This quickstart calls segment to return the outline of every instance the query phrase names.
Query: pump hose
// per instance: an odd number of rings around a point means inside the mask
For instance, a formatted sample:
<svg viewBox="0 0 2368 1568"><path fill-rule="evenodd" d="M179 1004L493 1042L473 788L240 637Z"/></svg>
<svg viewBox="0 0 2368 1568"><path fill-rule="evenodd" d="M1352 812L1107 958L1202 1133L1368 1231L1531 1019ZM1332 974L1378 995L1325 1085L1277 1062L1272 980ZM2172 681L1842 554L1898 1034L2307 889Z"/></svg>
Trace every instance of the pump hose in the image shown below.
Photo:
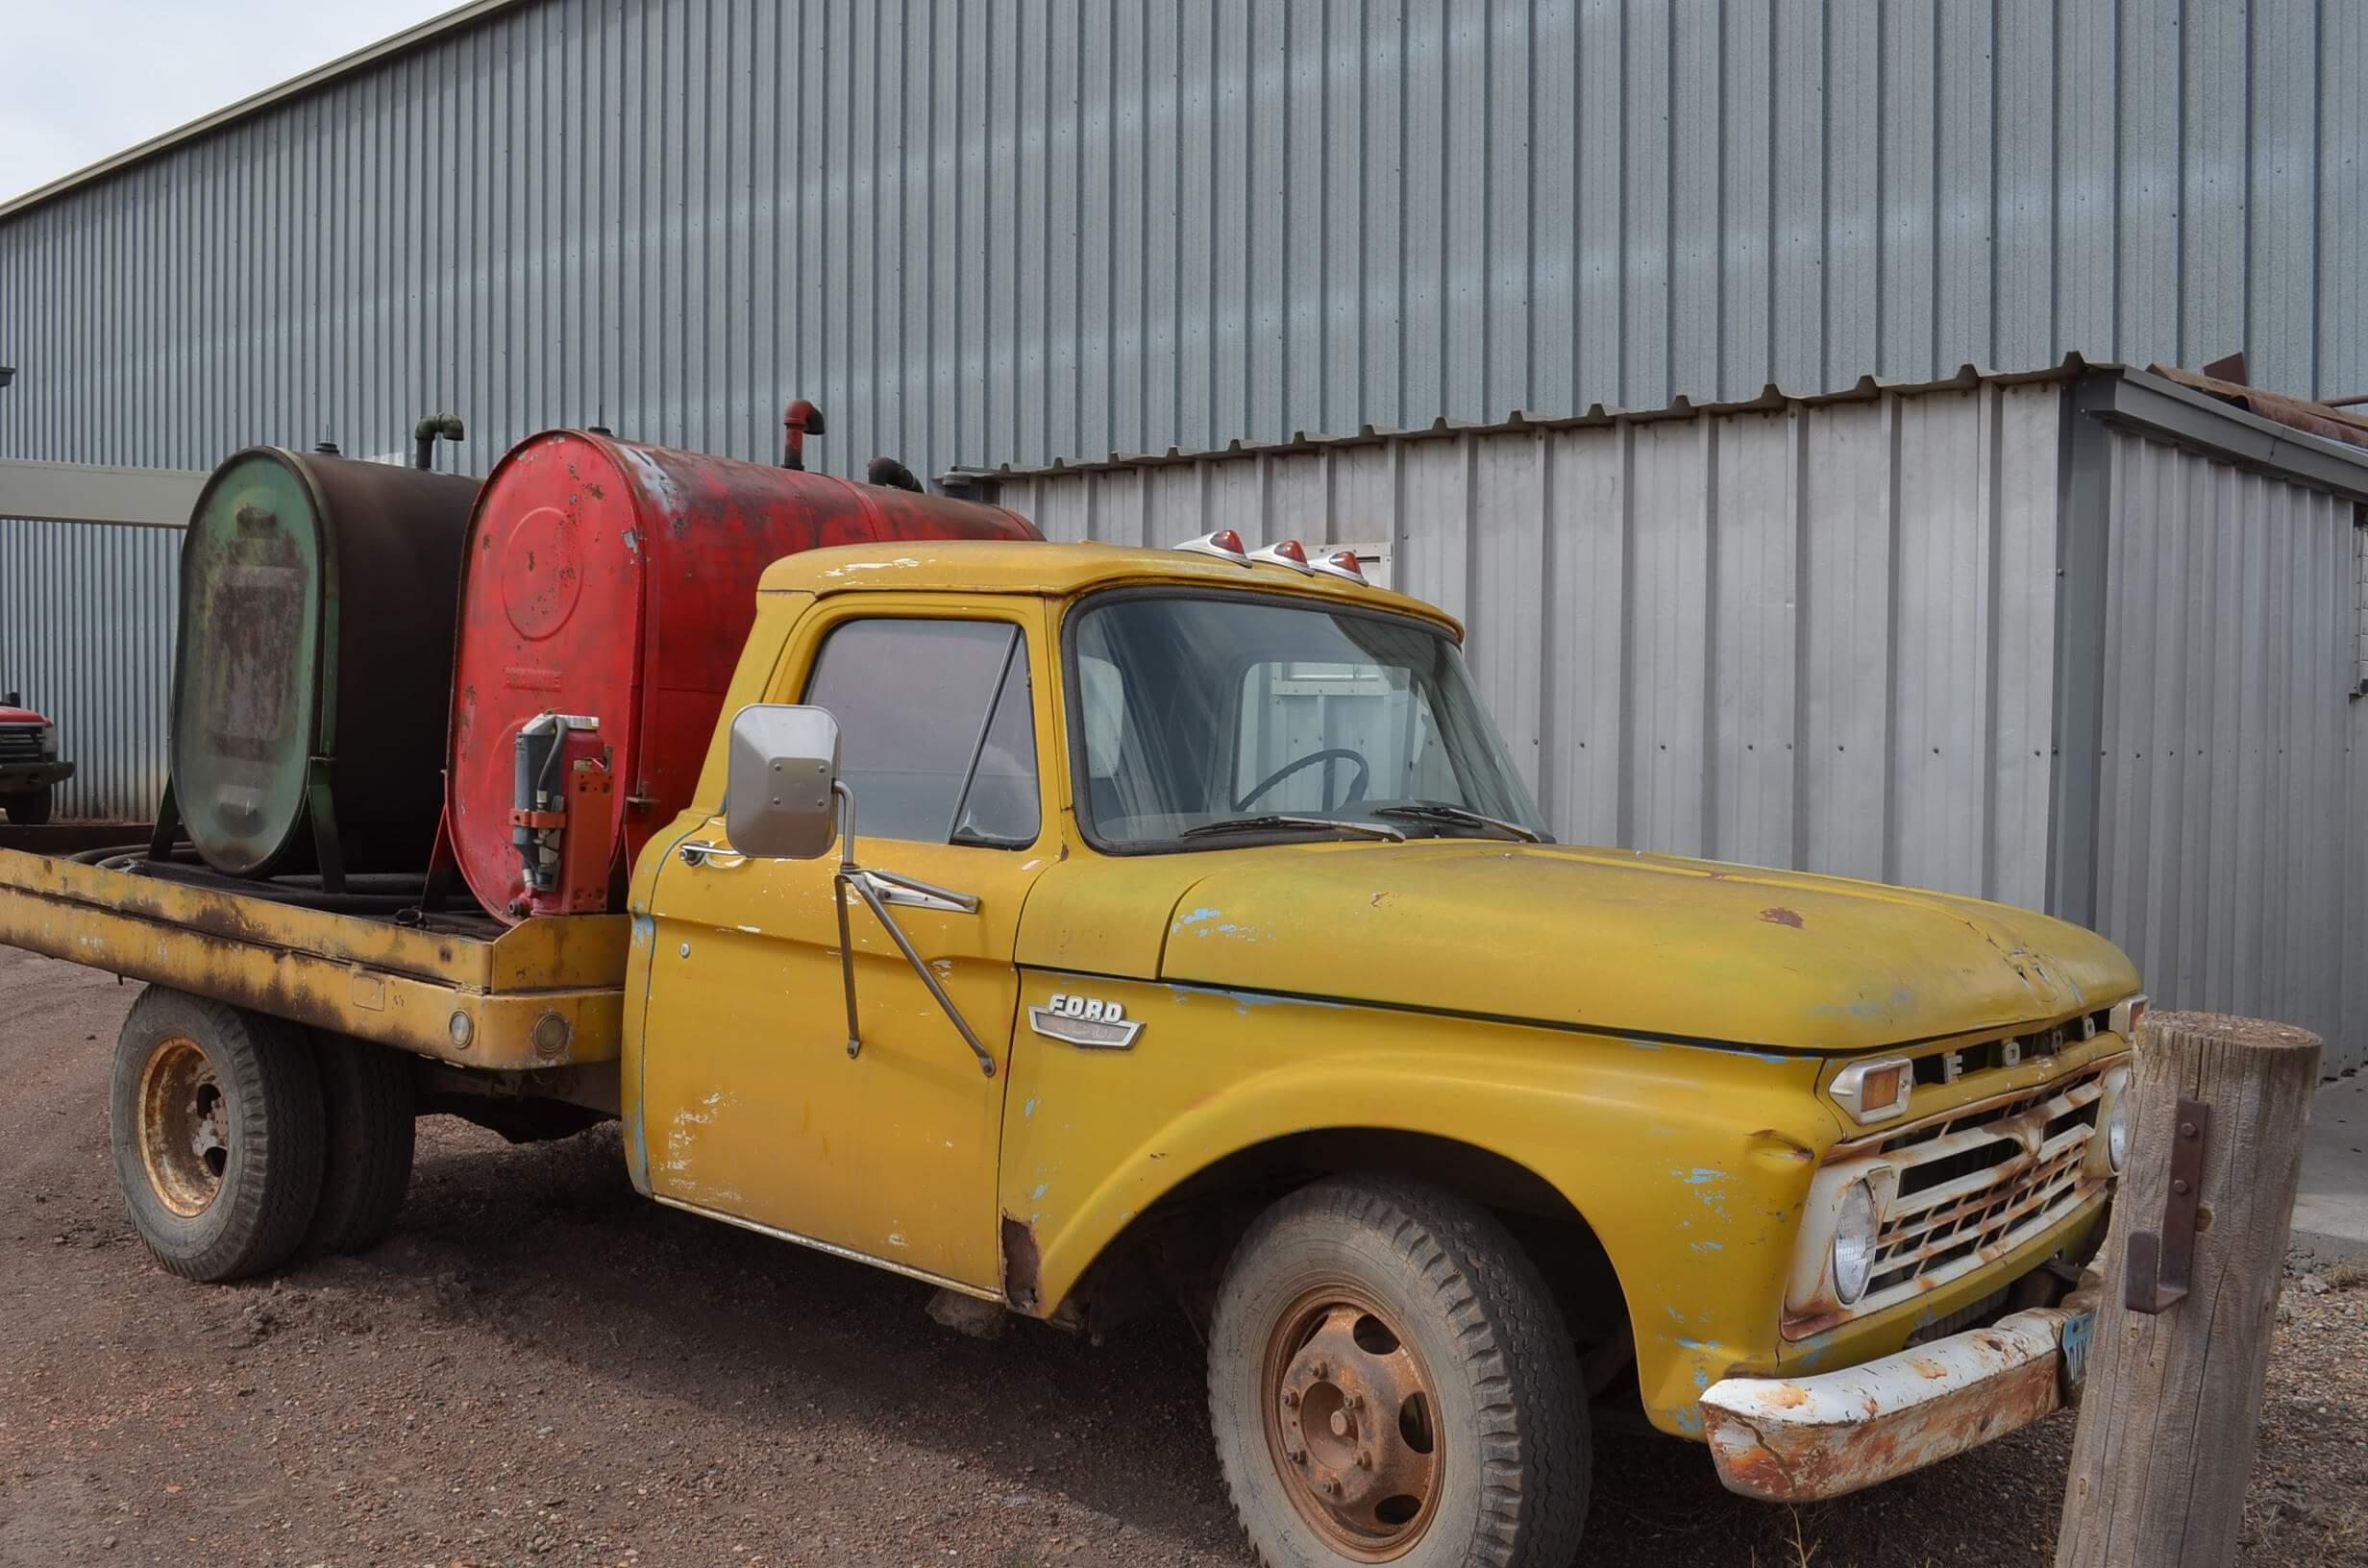
<svg viewBox="0 0 2368 1568"><path fill-rule="evenodd" d="M299 907L352 914L390 914L417 904L425 889L425 873L361 873L346 876L346 891L333 894L322 890L320 875L309 873L288 874L267 878L239 878L184 859L152 860L146 844L105 847L78 852L71 857L76 862L209 890L241 894ZM189 853L194 846L185 842L172 846L175 857Z"/></svg>

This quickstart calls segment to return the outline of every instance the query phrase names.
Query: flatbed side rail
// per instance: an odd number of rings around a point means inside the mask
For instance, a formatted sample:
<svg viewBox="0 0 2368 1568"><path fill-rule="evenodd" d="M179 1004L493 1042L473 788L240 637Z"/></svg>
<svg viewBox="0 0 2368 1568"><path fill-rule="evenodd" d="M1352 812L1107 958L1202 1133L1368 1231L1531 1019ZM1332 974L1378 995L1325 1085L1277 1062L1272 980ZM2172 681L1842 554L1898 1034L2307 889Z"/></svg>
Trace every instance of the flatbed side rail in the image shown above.
<svg viewBox="0 0 2368 1568"><path fill-rule="evenodd" d="M0 943L187 991L309 1025L344 1032L472 1068L522 1070L613 1060L621 1050L622 988L629 921L622 916L551 918L528 921L490 940L394 925L387 921L283 904L261 897L152 880L70 861L0 849Z"/></svg>

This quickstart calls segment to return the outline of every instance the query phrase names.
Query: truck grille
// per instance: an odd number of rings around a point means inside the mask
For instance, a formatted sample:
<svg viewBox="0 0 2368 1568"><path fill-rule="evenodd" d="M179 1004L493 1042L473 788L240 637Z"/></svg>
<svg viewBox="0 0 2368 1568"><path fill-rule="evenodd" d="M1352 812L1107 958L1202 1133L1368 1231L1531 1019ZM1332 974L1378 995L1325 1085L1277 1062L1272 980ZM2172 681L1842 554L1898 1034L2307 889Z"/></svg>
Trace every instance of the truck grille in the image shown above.
<svg viewBox="0 0 2368 1568"><path fill-rule="evenodd" d="M29 762L39 760L41 756L41 726L30 724L0 725L0 763Z"/></svg>
<svg viewBox="0 0 2368 1568"><path fill-rule="evenodd" d="M1973 1107L1899 1135L1881 1145L1898 1169L1898 1190L1881 1228L1873 1274L1856 1313L1862 1314L1963 1275L2017 1247L2076 1210L2106 1184L2086 1170L2086 1154L2095 1134L2107 1063L2020 1095Z"/></svg>

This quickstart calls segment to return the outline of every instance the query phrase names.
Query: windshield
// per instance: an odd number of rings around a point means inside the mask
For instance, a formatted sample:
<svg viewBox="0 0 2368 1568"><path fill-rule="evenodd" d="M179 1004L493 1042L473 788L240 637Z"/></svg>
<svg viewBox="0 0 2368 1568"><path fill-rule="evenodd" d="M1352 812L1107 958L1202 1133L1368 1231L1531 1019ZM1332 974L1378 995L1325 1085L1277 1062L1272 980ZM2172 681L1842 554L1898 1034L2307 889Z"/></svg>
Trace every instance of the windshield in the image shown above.
<svg viewBox="0 0 2368 1568"><path fill-rule="evenodd" d="M1333 836L1530 836L1542 830L1536 809L1475 695L1453 640L1428 625L1398 617L1346 612L1272 596L1206 597L1129 595L1091 604L1071 623L1076 689L1072 720L1082 731L1079 810L1094 842L1112 847L1207 847L1240 839Z"/></svg>

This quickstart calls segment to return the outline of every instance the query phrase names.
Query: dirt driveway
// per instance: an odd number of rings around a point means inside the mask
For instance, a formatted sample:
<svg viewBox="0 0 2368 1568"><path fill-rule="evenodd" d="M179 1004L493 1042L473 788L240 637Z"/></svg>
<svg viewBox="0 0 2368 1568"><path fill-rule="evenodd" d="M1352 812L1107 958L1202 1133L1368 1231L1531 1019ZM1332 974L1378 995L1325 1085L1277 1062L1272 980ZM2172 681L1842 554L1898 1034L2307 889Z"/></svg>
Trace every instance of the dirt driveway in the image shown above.
<svg viewBox="0 0 2368 1568"><path fill-rule="evenodd" d="M993 1345L952 1335L925 1319L922 1286L647 1204L629 1189L613 1131L517 1150L448 1117L424 1121L417 1180L394 1239L366 1258L305 1262L279 1280L233 1287L189 1286L151 1267L118 1207L107 1149L104 1083L113 1034L136 991L87 971L1 949L0 954L0 1563L466 1564L1244 1564L1209 1451L1195 1346L1183 1328L1097 1348L1027 1323ZM1817 1567L2047 1564L2071 1428L2061 1418L1919 1477L1794 1516L1728 1497L1696 1449L1624 1431L1601 1433L1587 1562L1606 1568L1792 1564L1795 1523ZM2368 1561L2358 1499L2368 1492L2368 1293L2320 1277L2289 1294L2249 1531L2248 1565Z"/></svg>

